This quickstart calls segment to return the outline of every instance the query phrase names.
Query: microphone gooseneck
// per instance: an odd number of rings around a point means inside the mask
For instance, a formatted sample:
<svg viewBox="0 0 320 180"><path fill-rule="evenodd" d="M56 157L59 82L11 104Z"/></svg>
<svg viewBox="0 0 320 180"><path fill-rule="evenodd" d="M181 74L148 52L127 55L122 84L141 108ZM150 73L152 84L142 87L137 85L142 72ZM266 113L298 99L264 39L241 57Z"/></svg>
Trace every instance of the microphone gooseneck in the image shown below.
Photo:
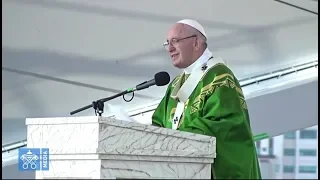
<svg viewBox="0 0 320 180"><path fill-rule="evenodd" d="M93 107L95 111L95 114L99 114L100 117L103 112L104 105L103 103L110 100L114 99L118 97L123 96L123 98L126 102L130 102L133 99L134 95L134 91L145 89L150 87L151 86L155 85L159 86L163 86L167 85L170 81L170 77L168 73L163 71L155 74L154 79L147 81L144 82L140 84L133 88L130 88L122 92L117 94L110 97L105 98L95 101L93 101L91 105L87 105L87 106L81 108L74 111L70 112L70 115L72 115L82 111L90 108ZM126 100L124 97L125 94L129 94L127 93L133 93L132 97L130 100Z"/></svg>
<svg viewBox="0 0 320 180"><path fill-rule="evenodd" d="M156 74L155 73L154 79L147 81L144 82L136 86L135 90L141 90L149 87L154 85L161 86L167 85L170 81L170 77L168 73L166 72L160 72Z"/></svg>

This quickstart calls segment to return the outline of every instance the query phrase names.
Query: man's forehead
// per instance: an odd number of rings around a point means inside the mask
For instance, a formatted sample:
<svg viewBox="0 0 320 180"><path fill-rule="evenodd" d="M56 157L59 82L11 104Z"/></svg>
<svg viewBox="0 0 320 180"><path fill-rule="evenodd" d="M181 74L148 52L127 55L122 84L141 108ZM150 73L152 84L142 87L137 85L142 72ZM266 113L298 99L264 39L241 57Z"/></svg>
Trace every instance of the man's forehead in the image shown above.
<svg viewBox="0 0 320 180"><path fill-rule="evenodd" d="M168 32L168 38L170 38L172 36L177 36L181 34L184 34L186 29L184 24L178 23L177 23L173 25Z"/></svg>

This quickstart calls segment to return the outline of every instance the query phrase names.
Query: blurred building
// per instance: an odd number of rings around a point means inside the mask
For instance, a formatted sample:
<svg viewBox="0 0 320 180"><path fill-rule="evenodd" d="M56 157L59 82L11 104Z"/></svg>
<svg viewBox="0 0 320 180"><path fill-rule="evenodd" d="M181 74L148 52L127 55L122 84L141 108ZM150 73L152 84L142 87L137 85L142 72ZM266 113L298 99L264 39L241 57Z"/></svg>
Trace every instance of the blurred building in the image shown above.
<svg viewBox="0 0 320 180"><path fill-rule="evenodd" d="M318 126L315 126L307 128L301 130L290 132L284 134L270 139L266 139L261 141L256 142L257 150L259 157L261 170L263 179L273 178L282 179L318 179Z"/></svg>

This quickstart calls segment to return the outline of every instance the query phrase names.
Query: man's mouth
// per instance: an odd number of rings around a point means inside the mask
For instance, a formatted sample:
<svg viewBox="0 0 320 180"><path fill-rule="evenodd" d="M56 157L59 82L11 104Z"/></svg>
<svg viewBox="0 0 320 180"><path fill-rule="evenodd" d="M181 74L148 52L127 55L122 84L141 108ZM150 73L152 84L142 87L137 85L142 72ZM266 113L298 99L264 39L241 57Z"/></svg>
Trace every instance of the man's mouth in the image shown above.
<svg viewBox="0 0 320 180"><path fill-rule="evenodd" d="M178 56L180 54L178 53L174 54L173 55L172 53L171 58L174 58Z"/></svg>

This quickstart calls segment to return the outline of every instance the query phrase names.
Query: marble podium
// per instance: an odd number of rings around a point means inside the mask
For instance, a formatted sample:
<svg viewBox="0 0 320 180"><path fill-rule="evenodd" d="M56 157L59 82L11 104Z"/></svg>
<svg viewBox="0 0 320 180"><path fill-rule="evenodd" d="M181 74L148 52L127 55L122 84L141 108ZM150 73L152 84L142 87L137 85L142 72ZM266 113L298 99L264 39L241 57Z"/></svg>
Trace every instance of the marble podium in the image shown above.
<svg viewBox="0 0 320 180"><path fill-rule="evenodd" d="M149 125L145 125L132 122L122 121L110 118L93 116L93 117L41 118L26 118L27 132L27 148L49 148L49 171L36 171L36 179L51 179L64 178L87 179L117 179L126 178L130 179L135 178L175 179L179 178L184 179L210 179L211 175L211 166L216 156L216 147L215 138L207 136L190 133Z"/></svg>

